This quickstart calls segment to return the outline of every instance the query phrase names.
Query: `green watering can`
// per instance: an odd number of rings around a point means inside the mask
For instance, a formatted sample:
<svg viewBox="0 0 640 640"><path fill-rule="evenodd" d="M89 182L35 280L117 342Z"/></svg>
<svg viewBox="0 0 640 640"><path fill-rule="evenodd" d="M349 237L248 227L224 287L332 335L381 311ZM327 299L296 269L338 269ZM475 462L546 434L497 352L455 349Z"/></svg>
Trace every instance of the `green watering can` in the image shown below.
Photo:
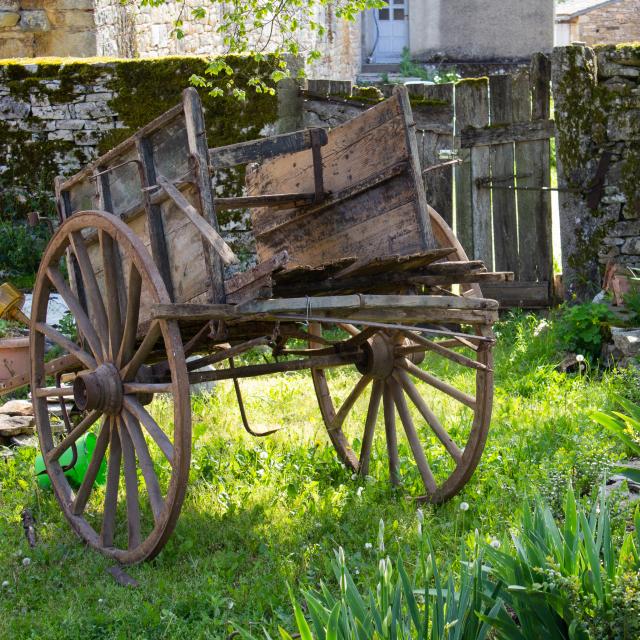
<svg viewBox="0 0 640 640"><path fill-rule="evenodd" d="M77 459L75 465L66 471L65 475L68 479L71 485L75 488L79 487L86 473L94 451L97 439L93 433L88 433L76 441L77 451ZM51 488L51 482L46 470L45 464L42 455L38 455L35 461L35 471L38 484L42 489L47 489ZM103 457L95 482L96 485L104 485L106 481L106 474L107 466L106 461ZM64 467L70 464L73 458L73 453L71 447L63 453L59 460L60 465Z"/></svg>

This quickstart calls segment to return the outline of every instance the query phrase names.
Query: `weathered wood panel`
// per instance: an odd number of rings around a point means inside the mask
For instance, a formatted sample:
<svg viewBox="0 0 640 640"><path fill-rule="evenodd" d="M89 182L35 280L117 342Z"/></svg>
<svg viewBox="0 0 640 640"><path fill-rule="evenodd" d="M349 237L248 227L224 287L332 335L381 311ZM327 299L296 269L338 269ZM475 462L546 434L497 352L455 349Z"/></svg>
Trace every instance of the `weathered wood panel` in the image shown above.
<svg viewBox="0 0 640 640"><path fill-rule="evenodd" d="M482 154L472 158L473 152L467 149L460 149L459 154L462 164L458 165L455 172L456 196L456 213L455 232L460 242L468 255L472 257L477 255L474 240L474 234L484 243L479 249L481 253L486 253L486 235L479 227L479 221L474 224L473 170L472 160L476 167L476 173L483 165L488 166L488 156L485 160ZM468 127L485 127L489 122L488 91L488 82L485 78L462 81L456 85L455 94L456 133L458 139L462 131ZM477 204L482 207L482 216L486 215L486 198L481 198Z"/></svg>
<svg viewBox="0 0 640 640"><path fill-rule="evenodd" d="M413 135L410 131L410 116L405 113L408 102L400 94L364 112L361 116L330 131L327 145L321 149L325 188L336 201L318 210L301 208L291 209L258 208L252 211L253 230L256 236L259 260L263 261L286 248L290 257L289 269L301 264L313 266L345 257L373 257L377 255L414 253L426 248L424 219L428 214ZM255 195L284 192L312 192L314 185L312 157L309 150L269 160L247 174L248 193ZM378 177L387 171L389 175L364 192L356 188L360 183ZM402 167L402 173L394 173L393 168ZM345 193L347 197L342 199L338 196Z"/></svg>
<svg viewBox="0 0 640 640"><path fill-rule="evenodd" d="M514 143L508 143L490 146L490 174L488 169L486 174L501 187L492 191L494 253L496 270L517 271L518 265L518 253L516 192L508 189L515 186ZM491 102L490 107L492 125L505 125L513 122L513 96L511 75L501 75L490 77Z"/></svg>
<svg viewBox="0 0 640 640"><path fill-rule="evenodd" d="M414 111L419 143L421 143L421 159L423 170L442 163L439 156L441 150L450 150L454 149L453 129L454 107L454 87L452 83L438 85L425 85L423 93L424 104L415 106ZM449 225L453 226L453 166L446 166L424 173L424 181L427 200L432 207L437 210Z"/></svg>

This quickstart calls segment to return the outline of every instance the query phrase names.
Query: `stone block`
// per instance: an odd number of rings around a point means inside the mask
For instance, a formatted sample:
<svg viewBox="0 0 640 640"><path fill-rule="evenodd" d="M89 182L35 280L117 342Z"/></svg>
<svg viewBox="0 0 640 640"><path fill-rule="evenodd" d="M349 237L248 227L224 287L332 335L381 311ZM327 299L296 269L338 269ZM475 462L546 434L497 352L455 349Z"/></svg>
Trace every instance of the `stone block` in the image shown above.
<svg viewBox="0 0 640 640"><path fill-rule="evenodd" d="M33 408L31 402L27 400L10 400L0 407L0 415L19 416L29 416L33 415Z"/></svg>
<svg viewBox="0 0 640 640"><path fill-rule="evenodd" d="M74 137L73 136L73 131L64 129L56 129L48 133L48 139L52 141L56 140L61 141L73 141Z"/></svg>
<svg viewBox="0 0 640 640"><path fill-rule="evenodd" d="M79 119L70 119L68 120L61 120L56 122L57 129L64 130L66 129L75 131L83 129L86 121Z"/></svg>
<svg viewBox="0 0 640 640"><path fill-rule="evenodd" d="M640 136L640 110L636 109L621 112L613 114L609 119L607 127L607 133L609 140L629 140Z"/></svg>
<svg viewBox="0 0 640 640"><path fill-rule="evenodd" d="M640 256L640 237L632 237L625 241L621 248L621 253L631 255L636 255Z"/></svg>
<svg viewBox="0 0 640 640"><path fill-rule="evenodd" d="M0 28L11 28L16 26L20 20L20 13L13 11L7 11L0 8Z"/></svg>
<svg viewBox="0 0 640 640"><path fill-rule="evenodd" d="M46 12L42 10L30 10L28 11L22 11L20 15L20 28L25 31L48 31L51 26Z"/></svg>
<svg viewBox="0 0 640 640"><path fill-rule="evenodd" d="M0 99L0 120L17 119L25 118L31 110L31 106L27 103L9 96L6 96Z"/></svg>
<svg viewBox="0 0 640 640"><path fill-rule="evenodd" d="M35 420L33 416L14 416L0 415L0 436L9 437L26 434L30 434L34 433Z"/></svg>
<svg viewBox="0 0 640 640"><path fill-rule="evenodd" d="M74 132L73 136L75 144L82 146L94 146L98 143L99 137L95 130L88 131L86 130Z"/></svg>
<svg viewBox="0 0 640 640"><path fill-rule="evenodd" d="M86 10L66 10L62 11L58 10L50 14L52 23L56 28L77 30L82 29L90 30L95 28L95 23L93 11L85 9Z"/></svg>
<svg viewBox="0 0 640 640"><path fill-rule="evenodd" d="M619 328L612 328L611 332L614 345L625 357L634 357L640 355L640 329L631 330L627 330Z"/></svg>
<svg viewBox="0 0 640 640"><path fill-rule="evenodd" d="M637 220L627 220L618 222L613 228L610 233L613 235L620 237L640 236L640 220L636 219Z"/></svg>
<svg viewBox="0 0 640 640"><path fill-rule="evenodd" d="M84 102L73 106L73 108L76 118L89 119L97 118L114 115L112 111L106 103L107 102Z"/></svg>
<svg viewBox="0 0 640 640"><path fill-rule="evenodd" d="M69 106L64 104L57 104L53 106L32 107L32 115L36 117L44 119L57 120L69 119L70 117Z"/></svg>
<svg viewBox="0 0 640 640"><path fill-rule="evenodd" d="M0 0L0 11L11 11L18 12L20 8L21 4L19 0Z"/></svg>

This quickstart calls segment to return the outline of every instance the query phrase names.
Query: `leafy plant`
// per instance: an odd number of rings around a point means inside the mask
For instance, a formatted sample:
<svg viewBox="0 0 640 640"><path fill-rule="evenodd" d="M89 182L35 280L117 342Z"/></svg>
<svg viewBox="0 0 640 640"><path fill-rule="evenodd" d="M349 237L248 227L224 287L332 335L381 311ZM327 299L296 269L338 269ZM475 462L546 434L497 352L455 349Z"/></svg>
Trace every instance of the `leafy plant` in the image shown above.
<svg viewBox="0 0 640 640"><path fill-rule="evenodd" d="M620 396L615 396L618 402L627 412L626 414L618 411L608 412L594 412L591 417L605 428L624 444L628 451L640 458L640 406ZM618 472L636 483L640 483L640 469L629 465L623 465L617 468Z"/></svg>
<svg viewBox="0 0 640 640"><path fill-rule="evenodd" d="M339 589L339 596L334 596L326 585L321 582L319 591L307 590L302 592L311 623L307 622L302 610L290 589L290 595L299 636L305 640L367 640L386 639L437 640L446 638L453 640L482 640L487 639L491 626L479 618L476 612L484 612L488 618L495 616L502 605L493 593L484 593L487 583L481 553L471 562L467 562L463 547L460 579L456 582L452 573L447 576L440 574L429 537L422 535L415 579L410 578L401 556L395 565L384 554L384 525L381 520L379 531L379 548L377 584L362 595L347 567L344 551L340 548L331 564ZM246 640L258 640L254 635L240 629L241 636ZM279 629L282 640L292 640L293 636L283 629ZM271 640L271 636L265 631L266 640Z"/></svg>
<svg viewBox="0 0 640 640"><path fill-rule="evenodd" d="M563 527L556 524L550 509L540 501L535 502L533 508L525 506L519 533L513 536L514 553L503 552L491 547L486 549L486 558L491 567L491 576L506 587L501 593L508 609L514 612L514 618L480 616L495 626L497 637L504 640L538 638L582 640L592 637L591 628L604 629L615 616L616 602L615 597L616 585L626 571L637 572L640 567L640 515L637 511L635 516L636 534L626 534L618 552L614 548L610 513L606 498L602 491L588 512L576 500L572 489L566 493ZM616 637L611 632L597 638Z"/></svg>
<svg viewBox="0 0 640 640"><path fill-rule="evenodd" d="M605 303L586 303L564 308L557 321L557 329L560 348L595 358L599 357L602 345L609 332L609 325L616 318Z"/></svg>
<svg viewBox="0 0 640 640"><path fill-rule="evenodd" d="M410 51L408 47L403 47L402 56L399 68L401 75L405 77L417 77L424 81L428 81L437 84L456 82L462 78L453 68L440 69L436 71L430 71L421 65L414 62L411 57Z"/></svg>

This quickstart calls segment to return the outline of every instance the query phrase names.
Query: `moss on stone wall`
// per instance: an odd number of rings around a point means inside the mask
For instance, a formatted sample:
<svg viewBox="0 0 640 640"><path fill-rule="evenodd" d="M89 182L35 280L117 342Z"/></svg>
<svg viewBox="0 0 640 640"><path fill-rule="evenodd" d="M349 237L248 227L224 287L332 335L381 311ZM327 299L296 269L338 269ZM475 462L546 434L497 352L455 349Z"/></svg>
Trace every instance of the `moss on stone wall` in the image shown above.
<svg viewBox="0 0 640 640"><path fill-rule="evenodd" d="M8 90L7 98L18 104L30 104L35 99L40 104L58 105L73 104L84 93L91 93L97 85L114 93L108 104L119 126L99 134L96 129L98 153L103 153L134 133L138 129L180 101L182 90L190 85L190 78L193 74L204 75L207 64L205 57L167 57L150 59L122 60L107 59L75 60L52 59L0 62L0 89ZM19 127L11 126L0 120L0 166L8 167L0 177L0 184L28 192L36 187L53 190L53 179L67 163L61 163L62 159L72 158L78 167L92 160L93 147L77 146L70 140L50 140L46 125L52 125L30 113L21 119ZM277 119L277 97L265 93L259 94L252 89L242 86L241 81L257 75L266 78L273 68L273 60L257 63L249 58L231 57L228 61L241 88L247 88L247 100L242 102L230 96L212 97L206 89L199 90L203 101L209 146L220 146L257 138L268 132ZM219 176L218 190L225 195L239 195L244 183L244 170L230 170ZM237 212L226 212L222 224L241 220L242 215Z"/></svg>

